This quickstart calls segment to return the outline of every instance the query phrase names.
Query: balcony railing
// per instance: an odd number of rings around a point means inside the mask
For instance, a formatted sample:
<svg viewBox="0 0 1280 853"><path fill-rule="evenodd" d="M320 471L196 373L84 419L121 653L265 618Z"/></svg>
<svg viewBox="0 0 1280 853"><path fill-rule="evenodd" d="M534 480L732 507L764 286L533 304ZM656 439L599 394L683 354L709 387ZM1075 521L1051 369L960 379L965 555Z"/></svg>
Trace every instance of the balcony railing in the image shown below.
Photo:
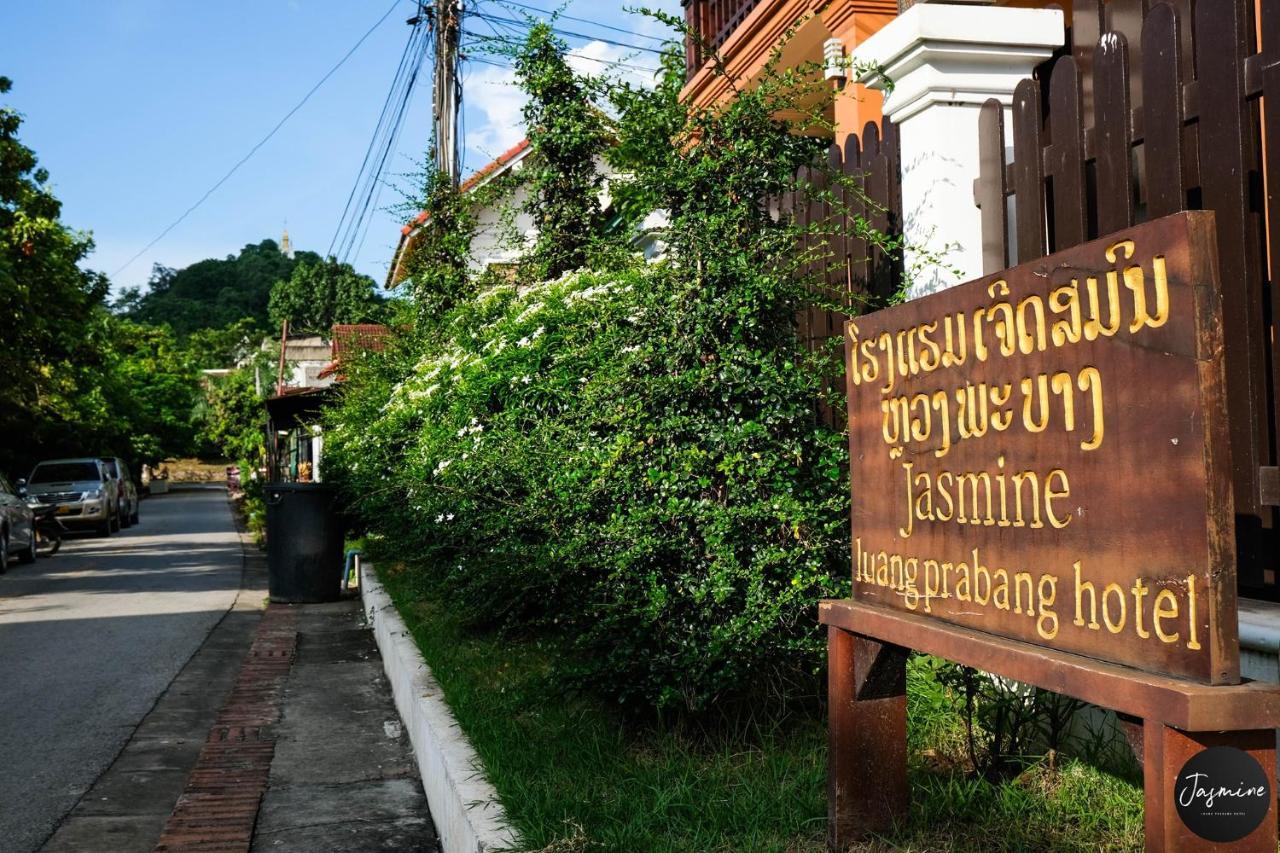
<svg viewBox="0 0 1280 853"><path fill-rule="evenodd" d="M730 35L763 0L683 0L686 20L690 34L686 41L687 78L692 78L710 59L710 53L718 50Z"/></svg>

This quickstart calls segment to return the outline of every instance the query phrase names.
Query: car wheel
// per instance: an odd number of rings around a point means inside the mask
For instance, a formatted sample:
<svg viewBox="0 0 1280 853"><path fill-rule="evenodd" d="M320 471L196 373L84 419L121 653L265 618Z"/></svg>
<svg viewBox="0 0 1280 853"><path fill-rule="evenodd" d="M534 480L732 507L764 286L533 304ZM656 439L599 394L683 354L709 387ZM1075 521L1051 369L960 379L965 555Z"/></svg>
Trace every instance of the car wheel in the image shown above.
<svg viewBox="0 0 1280 853"><path fill-rule="evenodd" d="M31 564L35 562L37 558L37 547L35 529L33 523L29 531L29 543L28 547L17 552L18 559L21 564Z"/></svg>
<svg viewBox="0 0 1280 853"><path fill-rule="evenodd" d="M109 518L98 524L96 529L99 535L106 537L112 536L113 531L113 525L111 519Z"/></svg>
<svg viewBox="0 0 1280 853"><path fill-rule="evenodd" d="M115 532L119 532L122 529L121 518L119 511L117 511L111 520L111 524L112 524Z"/></svg>
<svg viewBox="0 0 1280 853"><path fill-rule="evenodd" d="M130 519L131 524L136 525L140 522L139 507L137 502L135 501L134 507Z"/></svg>
<svg viewBox="0 0 1280 853"><path fill-rule="evenodd" d="M117 517L120 528L122 529L130 527L132 523L130 513L125 512L123 505L117 509Z"/></svg>
<svg viewBox="0 0 1280 853"><path fill-rule="evenodd" d="M8 535L6 531L0 531L0 573L2 573L7 569L8 561Z"/></svg>

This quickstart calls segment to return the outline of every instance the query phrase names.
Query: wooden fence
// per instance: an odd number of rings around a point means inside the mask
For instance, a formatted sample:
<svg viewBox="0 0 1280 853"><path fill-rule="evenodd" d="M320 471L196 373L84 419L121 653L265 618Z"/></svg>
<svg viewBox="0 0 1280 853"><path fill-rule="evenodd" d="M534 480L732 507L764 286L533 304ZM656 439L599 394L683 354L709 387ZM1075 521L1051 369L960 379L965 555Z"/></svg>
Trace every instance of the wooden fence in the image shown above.
<svg viewBox="0 0 1280 853"><path fill-rule="evenodd" d="M886 120L882 128L872 121L866 125L861 136L852 133L841 143L828 146L826 167L804 168L797 174L798 184L831 191L832 200L820 200L821 193L792 193L778 202L781 210L803 228L821 226L808 231L796 251L811 258L805 272L820 298L814 302L841 305L841 311L815 305L799 313L799 333L812 349L842 335L846 317L882 306L900 287L902 268L900 252L889 252L860 236L852 220L861 216L876 230L892 237L901 235L902 219L900 148L897 127ZM841 184L830 188L826 175L838 172L850 177L861 193ZM844 416L823 407L819 415L832 426Z"/></svg>
<svg viewBox="0 0 1280 853"><path fill-rule="evenodd" d="M1280 480L1277 476L1277 406L1276 285L1269 270L1280 258L1280 200L1273 182L1280 181L1280 105L1280 82L1280 0L1074 0L1067 47L1016 89L1012 111L1013 163L1006 162L1002 108L994 100L983 106L980 132L981 172L974 191L983 219L985 271L989 273L1181 210L1211 209L1216 215L1226 345L1225 352L1240 585L1248 594L1280 598L1276 504L1280 502Z"/></svg>

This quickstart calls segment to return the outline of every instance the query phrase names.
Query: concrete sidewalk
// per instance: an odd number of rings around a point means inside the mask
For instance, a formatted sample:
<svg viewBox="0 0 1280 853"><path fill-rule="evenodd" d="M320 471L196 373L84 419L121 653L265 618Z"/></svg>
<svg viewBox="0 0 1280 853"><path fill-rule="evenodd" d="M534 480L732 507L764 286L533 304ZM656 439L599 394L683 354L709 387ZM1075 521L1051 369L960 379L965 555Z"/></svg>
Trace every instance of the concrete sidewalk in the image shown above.
<svg viewBox="0 0 1280 853"><path fill-rule="evenodd" d="M410 745L394 708L380 658L357 598L349 597L339 603L312 605L270 605L258 626L236 682L204 744L156 847L156 851L310 851L433 850L439 849Z"/></svg>
<svg viewBox="0 0 1280 853"><path fill-rule="evenodd" d="M246 563L241 593L237 602L138 727L117 759L89 790L42 849L51 853L182 851L306 851L437 851L439 847L411 747L394 707L379 653L356 594L331 604L262 606L265 596L265 559L244 537Z"/></svg>
<svg viewBox="0 0 1280 853"><path fill-rule="evenodd" d="M392 701L379 653L356 598L332 604L298 606L297 654L285 687L267 790L259 810L252 845L252 851L433 851L439 849L411 748Z"/></svg>

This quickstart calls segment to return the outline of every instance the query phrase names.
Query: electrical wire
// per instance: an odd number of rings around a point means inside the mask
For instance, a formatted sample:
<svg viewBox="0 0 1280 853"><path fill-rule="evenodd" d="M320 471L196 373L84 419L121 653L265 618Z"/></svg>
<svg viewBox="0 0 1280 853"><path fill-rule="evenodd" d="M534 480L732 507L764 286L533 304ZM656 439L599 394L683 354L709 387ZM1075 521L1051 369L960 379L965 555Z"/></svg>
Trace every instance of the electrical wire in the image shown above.
<svg viewBox="0 0 1280 853"><path fill-rule="evenodd" d="M433 40L429 38L423 41L402 91L399 95L395 113L384 134L376 167L368 173L357 216L351 222L345 238L339 245L341 260L345 262L358 255L357 246L362 243L361 234L367 232L370 215L375 209L382 189L382 177L391 154L396 150L405 115L419 74Z"/></svg>
<svg viewBox="0 0 1280 853"><path fill-rule="evenodd" d="M369 204L376 204L375 197L380 194L379 179L390 150L396 144L405 109L421 66L432 45L432 28L423 26L424 16L417 20L406 42L397 71L388 92L361 165L330 244L327 255L348 255L367 216Z"/></svg>
<svg viewBox="0 0 1280 853"><path fill-rule="evenodd" d="M415 27L405 45L396 71L359 169L348 196L326 254L332 255L337 244L347 225L357 193L361 191L368 174L367 170L375 152L379 149L393 105L398 101L413 58L417 52L415 48L420 33Z"/></svg>
<svg viewBox="0 0 1280 853"><path fill-rule="evenodd" d="M552 31L558 35L590 41L595 41L661 56L664 55L664 50L620 41L601 36L591 35L563 29L552 26ZM464 16L479 18L492 22L498 22L519 25L526 23L517 20L490 15L476 11L464 12Z"/></svg>
<svg viewBox="0 0 1280 853"><path fill-rule="evenodd" d="M607 60L572 51L566 51L564 55L611 66L615 66L655 74L660 73L660 69L649 66L641 66L617 60ZM463 30L463 34L479 41L498 42L515 45L524 44L521 40L513 37L497 36L489 36L469 30Z"/></svg>
<svg viewBox="0 0 1280 853"><path fill-rule="evenodd" d="M628 35L648 39L663 44L668 43L671 39L627 30L623 28L564 14L557 14L551 10L544 9L511 0L496 0L502 5L555 16L560 19L586 24L599 28L609 30Z"/></svg>
<svg viewBox="0 0 1280 853"><path fill-rule="evenodd" d="M395 0L387 10L357 41L347 52L304 96L293 108L288 111L266 135L258 142L225 174L193 204L146 245L112 273L112 279L121 273L157 244L180 224L226 182L273 137L350 58L358 49L382 24L400 4L401 0Z"/></svg>

